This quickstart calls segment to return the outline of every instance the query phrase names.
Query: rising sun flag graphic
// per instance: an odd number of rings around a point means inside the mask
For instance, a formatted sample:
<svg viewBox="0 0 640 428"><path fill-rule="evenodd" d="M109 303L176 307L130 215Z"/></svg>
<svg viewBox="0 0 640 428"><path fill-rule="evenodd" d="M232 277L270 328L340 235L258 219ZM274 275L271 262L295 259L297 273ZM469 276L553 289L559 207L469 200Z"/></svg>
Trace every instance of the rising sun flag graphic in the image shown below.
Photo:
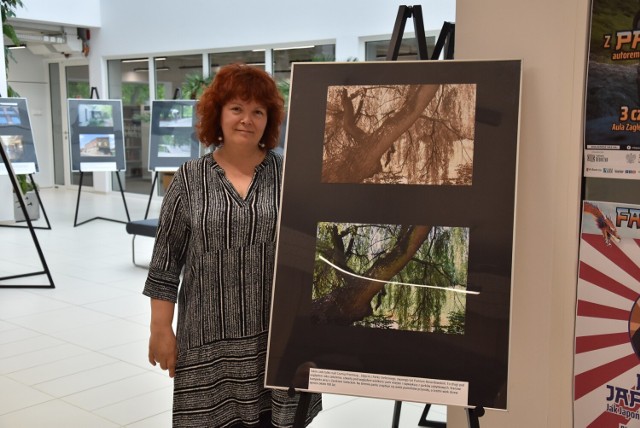
<svg viewBox="0 0 640 428"><path fill-rule="evenodd" d="M583 211L578 282L574 367L574 427L600 428L640 427L640 309L638 300L640 296L640 206L633 206L600 202L585 202ZM610 239L613 235L619 239Z"/></svg>

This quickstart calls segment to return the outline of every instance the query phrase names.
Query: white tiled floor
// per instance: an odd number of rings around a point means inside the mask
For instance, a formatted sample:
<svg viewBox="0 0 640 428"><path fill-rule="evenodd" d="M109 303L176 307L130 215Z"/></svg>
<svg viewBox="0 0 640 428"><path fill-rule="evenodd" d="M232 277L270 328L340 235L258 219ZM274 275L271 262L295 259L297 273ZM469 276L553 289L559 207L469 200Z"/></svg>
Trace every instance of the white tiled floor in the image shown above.
<svg viewBox="0 0 640 428"><path fill-rule="evenodd" d="M48 285L46 274L0 281L0 428L100 428L104 427L163 428L171 426L171 404L172 382L166 373L149 365L146 358L148 330L149 301L140 293L147 271L133 265L131 259L131 239L122 223L97 220L73 227L78 191L59 189L42 189L41 196L53 230L35 230L56 288L8 288L7 285ZM324 394L324 410L312 424L311 428L386 428L392 425L394 401ZM0 227L0 277L44 271L28 229ZM126 220L124 206L119 193L104 195L83 191L78 209L78 222L95 217ZM416 427L424 406L420 404L403 403L400 427ZM145 196L127 194L127 204L131 219L143 219L147 201ZM139 236L136 240L137 262L148 262L153 240ZM446 418L446 407L435 405L429 417L443 422ZM151 206L151 216L157 215L161 201L154 199ZM42 217L35 225L46 226Z"/></svg>

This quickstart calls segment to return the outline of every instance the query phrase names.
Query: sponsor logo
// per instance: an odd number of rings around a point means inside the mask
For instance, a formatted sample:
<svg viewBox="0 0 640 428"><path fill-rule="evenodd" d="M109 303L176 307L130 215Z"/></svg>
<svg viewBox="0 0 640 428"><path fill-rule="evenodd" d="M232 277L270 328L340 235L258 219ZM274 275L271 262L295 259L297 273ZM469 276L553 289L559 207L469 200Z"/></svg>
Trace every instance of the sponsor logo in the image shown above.
<svg viewBox="0 0 640 428"><path fill-rule="evenodd" d="M587 154L586 157L588 162L600 163L604 163L608 162L608 157L604 156L605 155L593 154Z"/></svg>
<svg viewBox="0 0 640 428"><path fill-rule="evenodd" d="M629 162L630 164L635 162L637 158L637 155L633 153L628 153L624 156L628 164Z"/></svg>
<svg viewBox="0 0 640 428"><path fill-rule="evenodd" d="M613 168L603 168L603 173L613 173Z"/></svg>

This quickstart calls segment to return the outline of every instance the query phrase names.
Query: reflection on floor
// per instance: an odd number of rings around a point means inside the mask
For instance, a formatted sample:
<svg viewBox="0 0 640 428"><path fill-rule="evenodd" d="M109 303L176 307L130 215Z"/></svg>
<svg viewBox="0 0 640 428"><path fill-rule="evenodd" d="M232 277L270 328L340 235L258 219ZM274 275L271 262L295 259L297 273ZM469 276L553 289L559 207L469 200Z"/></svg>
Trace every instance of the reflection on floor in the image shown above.
<svg viewBox="0 0 640 428"><path fill-rule="evenodd" d="M147 271L132 265L131 258L131 236L126 234L124 224L112 221L96 220L73 228L77 190L42 189L41 196L53 230L37 230L36 234L56 288L0 288L0 428L100 428L104 427L163 428L171 426L171 404L172 382L167 375L147 362L149 301L140 293ZM324 394L324 410L312 424L311 428L391 428L394 401ZM42 266L28 229L0 228L0 277L43 271ZM125 221L126 216L119 192L106 195L83 191L78 211L78 223L90 218L99 217ZM399 427L416 427L424 405L404 402ZM148 191L143 195L126 195L131 220L143 219L148 199ZM136 241L136 259L140 262L147 260L154 240L140 236ZM45 274L10 280L0 281L0 285L19 284L48 284ZM435 406L429 418L442 421L446 420L446 407ZM161 199L154 196L149 216L157 215ZM42 215L36 225L45 225Z"/></svg>

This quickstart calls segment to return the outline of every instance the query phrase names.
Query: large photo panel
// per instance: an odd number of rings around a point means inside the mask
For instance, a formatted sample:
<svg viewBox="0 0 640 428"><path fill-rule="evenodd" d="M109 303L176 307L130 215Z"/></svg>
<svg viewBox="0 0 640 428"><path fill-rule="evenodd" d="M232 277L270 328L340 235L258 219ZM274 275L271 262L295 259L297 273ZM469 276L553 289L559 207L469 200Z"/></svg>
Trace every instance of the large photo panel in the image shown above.
<svg viewBox="0 0 640 428"><path fill-rule="evenodd" d="M266 386L411 401L506 409L515 199L521 61L432 61L356 63L306 63L293 66L266 378Z"/></svg>
<svg viewBox="0 0 640 428"><path fill-rule="evenodd" d="M68 111L71 161L71 170L75 172L110 171L122 171L126 170L124 143L122 102L118 100L76 99L68 99Z"/></svg>
<svg viewBox="0 0 640 428"><path fill-rule="evenodd" d="M0 98L0 142L4 147L8 157L16 174L30 174L38 172L39 168L33 135L31 127L27 100L23 98ZM4 165L0 163L0 175L6 175L8 172Z"/></svg>
<svg viewBox="0 0 640 428"><path fill-rule="evenodd" d="M149 171L176 169L186 161L198 157L200 153L200 145L195 133L195 125L197 121L195 100L157 100L152 102L151 111L151 125L149 159Z"/></svg>

